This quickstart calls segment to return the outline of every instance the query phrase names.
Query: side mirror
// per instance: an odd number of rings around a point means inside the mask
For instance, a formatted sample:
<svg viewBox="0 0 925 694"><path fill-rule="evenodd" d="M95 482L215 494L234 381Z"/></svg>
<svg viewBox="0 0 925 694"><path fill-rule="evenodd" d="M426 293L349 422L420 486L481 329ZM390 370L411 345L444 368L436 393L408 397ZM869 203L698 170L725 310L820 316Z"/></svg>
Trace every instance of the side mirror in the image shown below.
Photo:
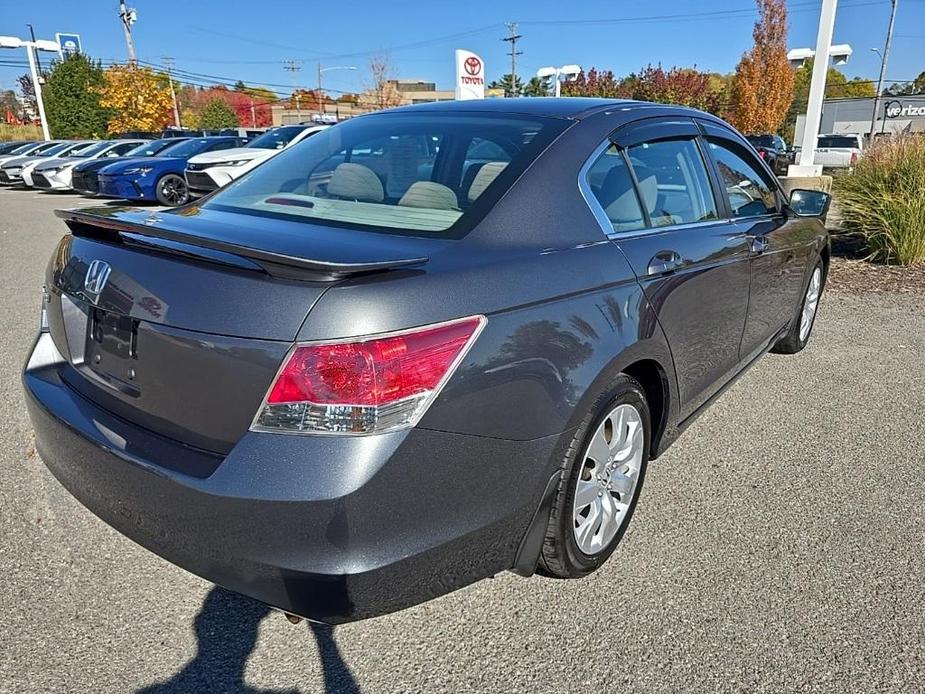
<svg viewBox="0 0 925 694"><path fill-rule="evenodd" d="M791 192L789 206L795 215L802 217L818 217L825 218L831 201L831 195L825 192L814 190L796 189Z"/></svg>

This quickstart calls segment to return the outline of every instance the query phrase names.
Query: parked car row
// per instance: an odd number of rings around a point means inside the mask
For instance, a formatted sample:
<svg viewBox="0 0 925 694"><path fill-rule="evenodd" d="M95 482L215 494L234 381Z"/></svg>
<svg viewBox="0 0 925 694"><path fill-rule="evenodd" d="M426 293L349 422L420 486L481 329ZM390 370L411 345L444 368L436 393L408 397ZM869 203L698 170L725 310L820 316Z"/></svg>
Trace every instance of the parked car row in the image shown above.
<svg viewBox="0 0 925 694"><path fill-rule="evenodd" d="M0 184L58 191L72 190L84 195L144 202L155 202L167 206L183 205L192 198L207 194L244 174L284 149L330 126L306 124L273 128L248 143L247 138L237 135L194 137L178 137L174 135L154 140L137 139L23 142L4 143L0 151Z"/></svg>

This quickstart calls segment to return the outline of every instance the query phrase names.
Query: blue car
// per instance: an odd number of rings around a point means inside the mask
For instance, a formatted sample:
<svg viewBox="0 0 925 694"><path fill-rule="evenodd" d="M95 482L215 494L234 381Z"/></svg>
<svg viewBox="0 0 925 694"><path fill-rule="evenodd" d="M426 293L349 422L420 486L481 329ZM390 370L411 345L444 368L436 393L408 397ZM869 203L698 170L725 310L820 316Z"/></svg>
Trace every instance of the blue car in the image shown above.
<svg viewBox="0 0 925 694"><path fill-rule="evenodd" d="M189 199L189 193L184 176L184 170L190 158L199 154L242 146L246 142L246 138L227 136L186 139L161 151L157 156L133 158L108 165L99 171L99 196L142 201L155 201L166 206L184 205Z"/></svg>

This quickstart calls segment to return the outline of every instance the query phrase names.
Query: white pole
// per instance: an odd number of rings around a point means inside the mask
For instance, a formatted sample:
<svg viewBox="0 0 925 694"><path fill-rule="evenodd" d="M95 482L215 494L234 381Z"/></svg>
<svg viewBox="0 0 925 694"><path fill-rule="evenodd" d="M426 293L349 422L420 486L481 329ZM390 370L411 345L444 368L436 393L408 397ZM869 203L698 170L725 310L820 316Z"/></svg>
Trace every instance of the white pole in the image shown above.
<svg viewBox="0 0 925 694"><path fill-rule="evenodd" d="M560 99L561 95L561 74L557 69L555 76L555 97Z"/></svg>
<svg viewBox="0 0 925 694"><path fill-rule="evenodd" d="M44 138L47 142L51 139L47 123L40 84L34 52L34 44L24 41L29 61L31 75L39 116Z"/></svg>
<svg viewBox="0 0 925 694"><path fill-rule="evenodd" d="M813 69L811 80L799 162L799 172L789 171L789 175L821 175L822 166L814 166L813 160L819 132L829 60L829 56L836 14L837 0L823 0L820 17Z"/></svg>

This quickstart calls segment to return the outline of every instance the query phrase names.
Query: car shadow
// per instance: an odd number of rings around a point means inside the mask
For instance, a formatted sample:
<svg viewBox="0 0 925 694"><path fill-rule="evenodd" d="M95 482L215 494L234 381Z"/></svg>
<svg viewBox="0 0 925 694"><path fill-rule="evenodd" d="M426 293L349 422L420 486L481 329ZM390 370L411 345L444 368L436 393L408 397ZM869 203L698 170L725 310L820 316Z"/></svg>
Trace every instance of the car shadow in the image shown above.
<svg viewBox="0 0 925 694"><path fill-rule="evenodd" d="M137 694L176 694L192 692L221 692L229 694L298 694L301 690L297 688L265 689L251 687L244 682L244 673L248 658L256 646L260 622L271 612L269 606L215 586L207 596L194 622L197 650L196 655L178 672L168 680L145 686L137 690ZM315 640L323 670L324 690L326 694L340 693L357 694L360 690L350 670L344 661L333 635L334 628L325 624L308 623Z"/></svg>

